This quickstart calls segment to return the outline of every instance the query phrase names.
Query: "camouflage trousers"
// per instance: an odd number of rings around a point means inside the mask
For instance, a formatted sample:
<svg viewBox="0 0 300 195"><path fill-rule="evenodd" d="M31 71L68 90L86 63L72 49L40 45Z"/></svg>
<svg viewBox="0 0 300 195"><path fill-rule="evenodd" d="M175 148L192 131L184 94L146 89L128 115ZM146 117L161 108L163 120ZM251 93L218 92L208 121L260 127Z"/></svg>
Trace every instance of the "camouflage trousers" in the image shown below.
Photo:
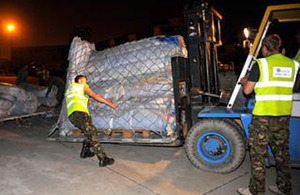
<svg viewBox="0 0 300 195"><path fill-rule="evenodd" d="M250 132L249 145L250 149L251 167L251 177L249 186L249 190L255 195L259 195L264 194L265 190L265 176L266 172L265 167L268 150L268 145L270 146L276 163L276 168L277 174L276 183L278 187L283 193L287 194L291 194L292 187L291 184L290 163L289 148L289 117L287 116L277 117L253 116L252 121L249 127Z"/></svg>
<svg viewBox="0 0 300 195"><path fill-rule="evenodd" d="M90 143L96 155L103 158L103 157L107 156L106 155L103 148L99 142L96 128L93 124L91 118L87 113L83 112L75 111L69 117L69 119L73 125L83 131L85 136L85 141L86 143Z"/></svg>

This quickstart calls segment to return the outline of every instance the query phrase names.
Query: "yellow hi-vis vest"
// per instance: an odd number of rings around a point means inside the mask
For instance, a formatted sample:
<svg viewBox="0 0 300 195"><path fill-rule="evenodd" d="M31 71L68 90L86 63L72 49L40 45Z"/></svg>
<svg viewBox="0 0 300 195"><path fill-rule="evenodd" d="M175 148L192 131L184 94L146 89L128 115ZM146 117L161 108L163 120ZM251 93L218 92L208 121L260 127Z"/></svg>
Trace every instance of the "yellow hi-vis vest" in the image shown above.
<svg viewBox="0 0 300 195"><path fill-rule="evenodd" d="M283 116L291 114L292 106L293 88L295 81L296 75L299 67L299 63L284 56L280 54L275 54L268 57L257 60L259 67L260 73L260 77L258 82L256 83L254 91L255 91L255 98L256 102L253 111L253 115L264 116Z"/></svg>
<svg viewBox="0 0 300 195"><path fill-rule="evenodd" d="M68 87L68 88L66 92L67 111L69 116L75 111L79 111L87 113L89 115L90 115L88 109L88 102L89 96L84 93L84 84L74 83Z"/></svg>

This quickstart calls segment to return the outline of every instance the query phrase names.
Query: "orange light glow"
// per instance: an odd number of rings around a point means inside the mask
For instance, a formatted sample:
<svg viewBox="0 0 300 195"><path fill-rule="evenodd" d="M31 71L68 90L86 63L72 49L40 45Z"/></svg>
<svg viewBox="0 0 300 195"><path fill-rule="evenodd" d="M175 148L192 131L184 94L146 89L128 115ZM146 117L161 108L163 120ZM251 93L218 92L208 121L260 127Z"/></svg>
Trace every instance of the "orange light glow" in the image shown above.
<svg viewBox="0 0 300 195"><path fill-rule="evenodd" d="M15 26L13 24L9 24L8 26L7 24L7 29L9 32L13 32L15 30Z"/></svg>

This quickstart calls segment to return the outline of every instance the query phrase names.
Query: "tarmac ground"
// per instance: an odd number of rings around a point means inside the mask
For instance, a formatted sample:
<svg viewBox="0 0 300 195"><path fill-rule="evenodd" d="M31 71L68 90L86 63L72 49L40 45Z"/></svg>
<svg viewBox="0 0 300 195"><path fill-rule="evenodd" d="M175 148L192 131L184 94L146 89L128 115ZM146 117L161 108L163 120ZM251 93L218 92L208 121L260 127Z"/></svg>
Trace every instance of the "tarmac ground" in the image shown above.
<svg viewBox="0 0 300 195"><path fill-rule="evenodd" d="M0 123L0 195L49 195L116 194L126 194L133 195L137 194L184 195L196 194L201 195L232 195L237 194L236 190L240 187L247 187L250 175L250 166L248 154L243 164L235 171L229 174L215 174L202 171L194 167L188 160L182 147L158 147L136 146L117 144L105 144L103 145L107 153L115 158L116 162L111 166L100 168L95 157L88 159L80 159L79 155L81 148L81 143L52 142L47 141L47 136L51 127L55 122L57 118L47 118L43 116L39 116L20 120L8 121ZM300 193L300 169L292 169L293 186L295 195ZM275 167L267 168L267 185L274 185L276 177ZM266 195L272 194L267 190Z"/></svg>

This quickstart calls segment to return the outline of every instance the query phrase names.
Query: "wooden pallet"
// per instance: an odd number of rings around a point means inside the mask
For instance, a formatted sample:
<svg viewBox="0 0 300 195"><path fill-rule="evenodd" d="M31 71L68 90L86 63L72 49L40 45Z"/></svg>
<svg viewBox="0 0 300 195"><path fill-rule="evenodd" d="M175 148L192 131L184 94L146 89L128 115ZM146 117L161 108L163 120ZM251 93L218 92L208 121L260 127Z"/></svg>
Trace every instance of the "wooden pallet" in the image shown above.
<svg viewBox="0 0 300 195"><path fill-rule="evenodd" d="M132 130L124 130L118 129L120 130L112 130L111 135L112 138L118 137L122 137L124 139L130 139L134 137L136 135L140 134L142 138L150 138L150 137L152 133L151 131L147 130L140 129Z"/></svg>
<svg viewBox="0 0 300 195"><path fill-rule="evenodd" d="M125 139L130 139L134 137L134 136L139 134L143 138L150 138L153 133L154 132L148 131L150 130L141 129L131 130L117 129L113 129L108 137L115 138L119 137ZM74 138L78 138L83 136L83 132L81 130L77 129L76 130L72 130L72 134ZM107 130L99 129L98 128L98 132L101 132L105 134L106 135Z"/></svg>

